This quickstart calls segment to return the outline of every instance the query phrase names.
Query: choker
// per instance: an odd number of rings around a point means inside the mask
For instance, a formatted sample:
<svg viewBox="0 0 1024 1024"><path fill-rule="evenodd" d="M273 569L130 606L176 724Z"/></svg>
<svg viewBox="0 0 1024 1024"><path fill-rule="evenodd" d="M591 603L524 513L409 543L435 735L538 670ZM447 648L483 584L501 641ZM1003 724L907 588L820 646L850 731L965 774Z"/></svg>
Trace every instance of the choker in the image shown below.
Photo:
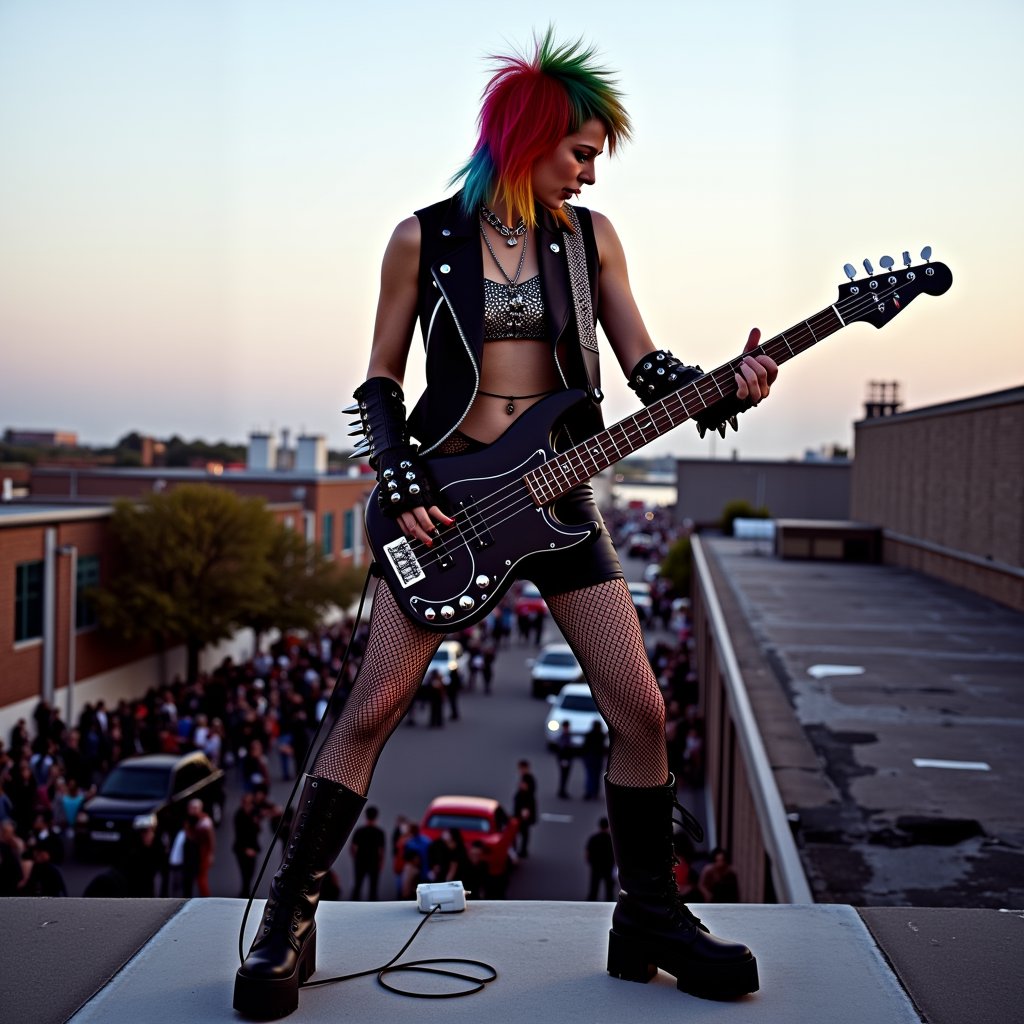
<svg viewBox="0 0 1024 1024"><path fill-rule="evenodd" d="M518 245L518 238L526 234L527 230L524 220L521 216L516 226L512 227L504 224L500 218L483 203L481 203L481 217L504 238L509 248Z"/></svg>

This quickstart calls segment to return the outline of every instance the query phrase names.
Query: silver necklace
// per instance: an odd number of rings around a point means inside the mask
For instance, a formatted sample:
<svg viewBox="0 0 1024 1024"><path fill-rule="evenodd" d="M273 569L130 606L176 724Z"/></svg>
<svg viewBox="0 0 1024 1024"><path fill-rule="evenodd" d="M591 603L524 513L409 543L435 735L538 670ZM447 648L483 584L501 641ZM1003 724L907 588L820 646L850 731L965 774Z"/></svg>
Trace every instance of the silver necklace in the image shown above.
<svg viewBox="0 0 1024 1024"><path fill-rule="evenodd" d="M514 278L509 276L500 262L490 242L482 223L479 229L494 262L505 279L508 295L508 306L506 328L512 332L510 337L514 338L519 336L522 326L525 308L525 301L520 292L519 279L524 265L528 241L528 237L524 227L523 236L523 244Z"/></svg>
<svg viewBox="0 0 1024 1024"><path fill-rule="evenodd" d="M526 235L527 230L524 220L521 216L516 226L512 227L504 224L500 218L483 203L481 203L481 217L504 238L508 247L515 247L518 243L518 237Z"/></svg>

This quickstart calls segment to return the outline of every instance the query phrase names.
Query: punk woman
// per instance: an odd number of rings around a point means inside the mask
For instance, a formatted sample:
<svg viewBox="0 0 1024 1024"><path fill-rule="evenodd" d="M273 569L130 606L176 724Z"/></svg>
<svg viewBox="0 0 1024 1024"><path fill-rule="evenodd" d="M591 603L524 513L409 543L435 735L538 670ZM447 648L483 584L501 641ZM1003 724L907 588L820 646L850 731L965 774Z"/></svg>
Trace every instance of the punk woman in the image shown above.
<svg viewBox="0 0 1024 1024"><path fill-rule="evenodd" d="M453 180L461 190L398 224L384 253L379 302L366 381L355 392L364 452L377 474L380 514L393 519L409 542L428 547L460 514L432 492L431 466L446 458L489 449L536 403L567 389L580 389L591 397L573 406L559 426L557 444L577 444L602 429L592 336L596 316L631 387L646 406L702 375L653 343L632 296L622 246L608 218L571 204L596 181L599 159L630 137L630 123L614 80L582 42L558 44L549 30L527 55L500 57L483 95L476 148ZM701 996L733 997L757 990L756 960L747 946L715 937L686 907L675 889L672 845L675 784L667 769L664 701L649 664L637 615L608 532L600 528L589 543L527 556L516 574L537 584L556 623L576 654L610 732L605 793L621 889L612 916L607 965L615 977L647 982L659 967L676 976L680 988ZM297 1007L298 987L315 971L316 913L320 885L360 816L380 751L408 708L443 634L412 620L383 582L377 589L361 671L304 784L292 831L252 947L236 976L234 1008L252 1017L282 1017ZM735 394L709 406L697 419L702 428L718 426L767 396L778 372L773 360L755 351L759 335L753 331L738 365ZM425 343L427 388L408 416L402 386L417 320ZM602 523L589 485L584 482L559 499L555 510L563 523Z"/></svg>

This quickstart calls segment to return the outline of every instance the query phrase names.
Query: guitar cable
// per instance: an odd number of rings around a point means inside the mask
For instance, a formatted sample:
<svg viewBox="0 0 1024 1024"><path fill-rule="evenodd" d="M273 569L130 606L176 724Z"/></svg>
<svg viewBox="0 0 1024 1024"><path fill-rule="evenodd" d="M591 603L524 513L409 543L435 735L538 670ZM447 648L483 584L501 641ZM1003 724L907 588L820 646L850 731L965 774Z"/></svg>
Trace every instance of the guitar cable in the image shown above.
<svg viewBox="0 0 1024 1024"><path fill-rule="evenodd" d="M397 963L425 925L442 907L436 903L421 921L396 955L385 964L350 974L304 982L299 988L310 988L352 980L374 974L382 987L391 992L416 998L442 999L474 994L496 979L498 974L494 966L478 960L452 957L429 958ZM238 933L239 964L244 964L244 933L255 896L261 884L274 849L288 818L287 812L293 803L326 720L335 720L342 709L334 707L344 671L349 660L372 576L379 576L379 567L373 561L367 572L349 639L335 681L334 689L309 745L255 881L251 886ZM468 987L448 992L424 992L402 988L384 979L398 972L418 973L459 980L468 983ZM439 964L472 966L487 974L482 976L441 968Z"/></svg>

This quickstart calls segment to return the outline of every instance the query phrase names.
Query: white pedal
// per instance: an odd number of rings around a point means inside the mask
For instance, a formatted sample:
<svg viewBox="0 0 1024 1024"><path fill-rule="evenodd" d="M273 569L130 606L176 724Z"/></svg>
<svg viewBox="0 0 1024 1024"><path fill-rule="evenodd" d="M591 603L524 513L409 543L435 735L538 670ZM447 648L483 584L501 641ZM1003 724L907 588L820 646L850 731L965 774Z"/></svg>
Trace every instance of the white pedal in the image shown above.
<svg viewBox="0 0 1024 1024"><path fill-rule="evenodd" d="M461 881L456 880L451 882L437 883L422 883L417 886L416 893L418 910L422 913L430 913L436 905L441 913L450 913L461 912L466 909L466 892Z"/></svg>

